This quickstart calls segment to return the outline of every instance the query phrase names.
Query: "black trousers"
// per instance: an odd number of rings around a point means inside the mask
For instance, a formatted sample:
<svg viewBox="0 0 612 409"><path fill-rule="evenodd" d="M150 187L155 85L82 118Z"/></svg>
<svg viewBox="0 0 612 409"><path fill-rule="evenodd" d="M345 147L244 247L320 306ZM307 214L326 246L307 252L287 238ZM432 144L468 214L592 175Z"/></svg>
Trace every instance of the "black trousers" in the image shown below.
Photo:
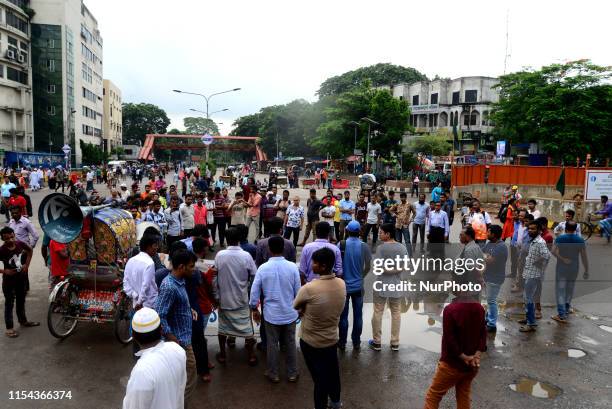
<svg viewBox="0 0 612 409"><path fill-rule="evenodd" d="M445 240L445 229L442 227L435 227L431 226L429 233L429 253L430 257L444 257L445 251L444 252Z"/></svg>
<svg viewBox="0 0 612 409"><path fill-rule="evenodd" d="M180 240L180 238L179 236L175 236L167 235L166 238L166 242L168 253L173 243Z"/></svg>
<svg viewBox="0 0 612 409"><path fill-rule="evenodd" d="M4 314L6 329L13 329L14 325L13 316L13 307L16 306L16 311L18 322L22 324L27 322L25 310L25 302L27 290L27 275L21 273L17 273L11 276L5 275L3 278L2 285L2 289L5 299L5 314Z"/></svg>
<svg viewBox="0 0 612 409"><path fill-rule="evenodd" d="M300 347L306 364L312 377L314 385L314 397L315 409L327 409L328 398L335 403L340 401L341 386L340 377L339 365L336 345L324 348L317 348L313 347L300 338Z"/></svg>
<svg viewBox="0 0 612 409"><path fill-rule="evenodd" d="M366 244L371 230L373 232L372 245L376 244L378 237L378 232L379 228L378 224L374 224L366 223L364 233L363 240Z"/></svg>
<svg viewBox="0 0 612 409"><path fill-rule="evenodd" d="M204 375L209 374L210 370L208 366L209 364L207 345L205 337L202 323L196 321L192 321L192 335L191 339L194 355L196 362L196 366L198 375Z"/></svg>
<svg viewBox="0 0 612 409"><path fill-rule="evenodd" d="M287 239L291 239L291 235L293 234L293 241L294 247L297 247L298 239L299 239L300 229L299 227L290 227L286 226L285 229L284 234L284 238Z"/></svg>
<svg viewBox="0 0 612 409"><path fill-rule="evenodd" d="M213 243L216 239L216 233L218 229L219 237L219 241L220 245L224 245L225 239L225 233L227 224L226 222L226 218L214 218L214 224L210 226L211 232L211 236L213 240Z"/></svg>

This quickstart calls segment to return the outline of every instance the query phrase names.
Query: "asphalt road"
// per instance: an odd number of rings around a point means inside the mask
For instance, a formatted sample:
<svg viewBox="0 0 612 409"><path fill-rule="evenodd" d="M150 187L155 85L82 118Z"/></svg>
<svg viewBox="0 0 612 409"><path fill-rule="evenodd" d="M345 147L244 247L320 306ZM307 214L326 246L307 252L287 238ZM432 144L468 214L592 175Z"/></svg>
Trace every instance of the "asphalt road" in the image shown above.
<svg viewBox="0 0 612 409"><path fill-rule="evenodd" d="M509 281L505 285L506 307L502 307L499 332L489 339L489 347L472 390L473 408L610 408L612 404L612 335L612 311L609 280L611 248L592 238L591 246L604 271L592 274L593 286L581 290L582 296L574 302L578 310L568 326L561 326L548 318L556 311L546 306L538 331L531 334L519 333L512 303L518 300L508 293ZM0 408L119 408L133 363L130 346L122 346L115 339L110 325L80 323L74 335L60 342L50 335L45 324L48 292L47 275L38 246L30 270L31 289L26 306L29 319L41 321L41 327L20 329L20 337L13 340L0 335ZM342 376L342 397L345 408L421 408L439 357L441 333L441 304L419 304L416 311L412 308L402 316L401 347L399 352L393 352L386 346L381 353L363 347L360 353L349 348L340 357ZM212 372L213 380L210 384L198 383L194 408L312 408L312 382L299 353L300 380L297 384L281 383L273 386L263 377L265 356L260 354L260 366L252 368L247 365L245 352L239 339L237 349L230 352L227 367L218 366ZM11 391L51 391L56 390L71 391L71 400L11 400ZM364 342L371 336L371 304L364 306ZM210 357L218 351L214 322L207 329ZM383 323L383 345L389 344L390 314L386 311ZM49 190L31 193L35 209ZM581 349L587 354L580 358L567 357L569 348ZM442 402L441 408L455 407L452 391ZM551 299L553 282L549 279L545 285L544 299ZM523 376L534 379L519 384L518 389L531 393L519 393L511 389ZM451 237L458 237L458 226L454 225ZM308 192L300 188L299 195L305 198ZM541 398L549 394L557 397Z"/></svg>

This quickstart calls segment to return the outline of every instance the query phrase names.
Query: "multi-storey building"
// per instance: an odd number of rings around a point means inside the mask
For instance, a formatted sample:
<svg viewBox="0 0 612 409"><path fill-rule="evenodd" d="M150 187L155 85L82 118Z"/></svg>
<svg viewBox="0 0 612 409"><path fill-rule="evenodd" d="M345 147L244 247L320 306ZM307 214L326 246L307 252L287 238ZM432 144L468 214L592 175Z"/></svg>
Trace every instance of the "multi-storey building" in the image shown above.
<svg viewBox="0 0 612 409"><path fill-rule="evenodd" d="M82 162L81 143L89 143L103 148L103 61L102 56L103 44L96 19L81 0L31 0L31 6L35 13L32 23L32 41L34 105L34 143L37 151L59 151L64 144L69 144L72 149L72 164L79 166Z"/></svg>
<svg viewBox="0 0 612 409"><path fill-rule="evenodd" d="M122 102L120 89L111 81L107 79L104 79L103 97L104 103L104 126L103 130L104 140L103 140L105 152L110 153L116 147L122 145Z"/></svg>
<svg viewBox="0 0 612 409"><path fill-rule="evenodd" d="M32 89L30 35L30 21L31 11L28 0L0 0L0 150L28 151L33 149Z"/></svg>
<svg viewBox="0 0 612 409"><path fill-rule="evenodd" d="M438 79L430 81L423 81L410 84L398 84L390 87L390 91L397 98L406 100L410 106L411 110L410 124L414 127L416 134L422 134L440 132L452 133L455 127L461 136L460 142L461 150L465 152L476 151L492 142L490 135L493 129L493 125L489 117L491 110L491 105L499 101L499 93L494 86L499 83L497 78L477 76L452 79Z"/></svg>

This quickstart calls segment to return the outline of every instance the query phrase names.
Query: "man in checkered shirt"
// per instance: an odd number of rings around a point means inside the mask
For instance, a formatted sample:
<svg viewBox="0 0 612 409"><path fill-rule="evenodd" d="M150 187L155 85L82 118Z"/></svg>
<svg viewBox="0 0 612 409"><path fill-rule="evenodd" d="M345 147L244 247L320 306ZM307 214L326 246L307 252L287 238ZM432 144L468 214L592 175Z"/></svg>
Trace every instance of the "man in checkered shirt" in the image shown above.
<svg viewBox="0 0 612 409"><path fill-rule="evenodd" d="M537 325L535 315L535 297L541 287L545 269L550 258L551 254L544 240L540 235L541 231L541 227L539 223L532 221L528 224L529 243L522 276L525 281L524 288L524 298L526 309L526 319L519 321L523 325L520 329L521 332L532 332L536 330Z"/></svg>

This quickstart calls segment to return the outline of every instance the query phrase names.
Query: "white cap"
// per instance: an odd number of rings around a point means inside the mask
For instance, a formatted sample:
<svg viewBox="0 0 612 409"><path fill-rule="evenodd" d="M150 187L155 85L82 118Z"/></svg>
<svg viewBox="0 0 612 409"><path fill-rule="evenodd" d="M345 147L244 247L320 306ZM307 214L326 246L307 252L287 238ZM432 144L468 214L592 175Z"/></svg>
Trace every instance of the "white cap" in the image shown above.
<svg viewBox="0 0 612 409"><path fill-rule="evenodd" d="M121 182L120 187L127 187L126 183L122 183Z"/></svg>
<svg viewBox="0 0 612 409"><path fill-rule="evenodd" d="M160 326L160 320L159 316L156 311L152 309L147 307L143 307L134 314L132 321L132 328L134 332L143 333L148 333L153 331Z"/></svg>

